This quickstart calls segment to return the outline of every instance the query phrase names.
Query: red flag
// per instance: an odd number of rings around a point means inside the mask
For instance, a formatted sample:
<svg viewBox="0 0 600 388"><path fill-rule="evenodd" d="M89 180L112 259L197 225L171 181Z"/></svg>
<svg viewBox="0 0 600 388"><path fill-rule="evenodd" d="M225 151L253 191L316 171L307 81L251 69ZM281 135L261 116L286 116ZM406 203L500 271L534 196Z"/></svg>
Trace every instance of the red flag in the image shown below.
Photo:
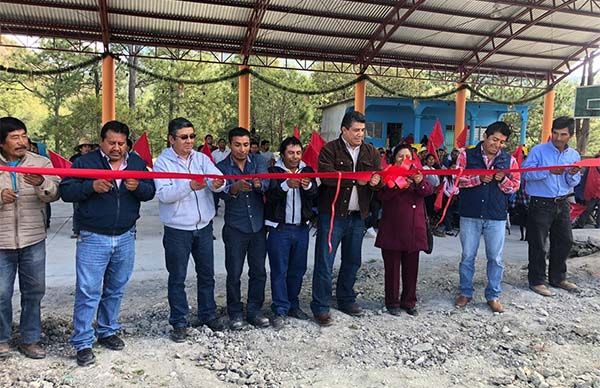
<svg viewBox="0 0 600 388"><path fill-rule="evenodd" d="M456 148L463 148L466 146L467 142L467 138L468 134L467 127L464 127L460 133L459 134L456 140Z"/></svg>
<svg viewBox="0 0 600 388"><path fill-rule="evenodd" d="M444 144L444 135L441 127L441 123L439 119L435 121L435 123L432 131L429 137L429 139L433 144L436 149L440 147Z"/></svg>
<svg viewBox="0 0 600 388"><path fill-rule="evenodd" d="M208 156L213 163L214 163L214 159L209 145L207 144L209 143L205 143L201 149L200 152L203 153Z"/></svg>
<svg viewBox="0 0 600 388"><path fill-rule="evenodd" d="M444 181L439 187L437 191L436 196L434 203L434 208L436 211L440 211L443 207L444 188L447 183Z"/></svg>
<svg viewBox="0 0 600 388"><path fill-rule="evenodd" d="M418 169L422 169L423 168L422 163L416 151L414 150L412 150L412 154L413 162L414 166Z"/></svg>
<svg viewBox="0 0 600 388"><path fill-rule="evenodd" d="M518 146L512 155L515 159L519 167L520 168L522 164L524 157L523 149L523 145L522 144Z"/></svg>
<svg viewBox="0 0 600 388"><path fill-rule="evenodd" d="M438 157L437 150L436 146L433 143L430 137L427 144L427 150L428 154L432 154L434 157L438 165L441 165L441 163Z"/></svg>
<svg viewBox="0 0 600 388"><path fill-rule="evenodd" d="M148 139L146 132L144 132L140 137L133 145L132 150L136 152L145 162L147 167L152 168L153 166L152 155Z"/></svg>
<svg viewBox="0 0 600 388"><path fill-rule="evenodd" d="M293 129L293 137L298 138L296 139L300 140L300 131L298 127L299 126L295 126Z"/></svg>
<svg viewBox="0 0 600 388"><path fill-rule="evenodd" d="M570 218L571 222L575 221L586 209L586 205L574 203L570 203Z"/></svg>
<svg viewBox="0 0 600 388"><path fill-rule="evenodd" d="M302 159L307 165L311 167L316 171L318 170L318 160L321 149L325 144L325 142L318 132L313 131L309 144L305 148Z"/></svg>
<svg viewBox="0 0 600 388"><path fill-rule="evenodd" d="M59 154L52 151L53 150L48 150L49 158L54 168L70 168L72 164L70 161L63 157Z"/></svg>

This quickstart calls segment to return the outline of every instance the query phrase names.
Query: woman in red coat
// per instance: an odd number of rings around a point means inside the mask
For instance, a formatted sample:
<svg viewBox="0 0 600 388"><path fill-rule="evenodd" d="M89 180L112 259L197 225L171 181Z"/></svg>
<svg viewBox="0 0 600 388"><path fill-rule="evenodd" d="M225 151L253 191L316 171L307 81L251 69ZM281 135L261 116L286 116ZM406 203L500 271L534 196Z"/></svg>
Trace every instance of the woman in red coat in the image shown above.
<svg viewBox="0 0 600 388"><path fill-rule="evenodd" d="M407 187L400 188L396 182L393 188L386 186L377 193L382 204L383 210L375 246L381 248L384 262L385 274L385 303L389 313L393 315L399 315L402 309L411 315L417 315L416 302L416 288L418 271L419 251L428 250L428 245L425 212L424 198L433 193L433 188L420 172L407 178ZM411 149L406 145L400 145L394 151L392 161L400 167L406 158L412 159ZM400 269L402 276L402 293L400 297Z"/></svg>

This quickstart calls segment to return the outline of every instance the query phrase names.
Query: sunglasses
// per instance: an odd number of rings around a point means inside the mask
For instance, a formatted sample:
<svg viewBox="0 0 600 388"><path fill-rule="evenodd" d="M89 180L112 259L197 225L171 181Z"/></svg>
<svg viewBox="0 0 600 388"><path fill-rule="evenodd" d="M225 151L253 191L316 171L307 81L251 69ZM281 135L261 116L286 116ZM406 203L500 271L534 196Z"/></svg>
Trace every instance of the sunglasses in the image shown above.
<svg viewBox="0 0 600 388"><path fill-rule="evenodd" d="M189 139L194 140L196 138L196 134L190 134L188 135L183 135L175 136L178 138L184 141Z"/></svg>

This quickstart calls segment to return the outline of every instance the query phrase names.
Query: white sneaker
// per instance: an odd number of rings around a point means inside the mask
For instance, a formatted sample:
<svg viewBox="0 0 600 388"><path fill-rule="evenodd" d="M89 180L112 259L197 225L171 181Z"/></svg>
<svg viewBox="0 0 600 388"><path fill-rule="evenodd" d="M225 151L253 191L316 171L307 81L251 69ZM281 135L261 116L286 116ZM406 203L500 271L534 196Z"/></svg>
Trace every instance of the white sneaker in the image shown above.
<svg viewBox="0 0 600 388"><path fill-rule="evenodd" d="M369 238L376 238L377 234L377 233L373 227L367 228L365 236Z"/></svg>

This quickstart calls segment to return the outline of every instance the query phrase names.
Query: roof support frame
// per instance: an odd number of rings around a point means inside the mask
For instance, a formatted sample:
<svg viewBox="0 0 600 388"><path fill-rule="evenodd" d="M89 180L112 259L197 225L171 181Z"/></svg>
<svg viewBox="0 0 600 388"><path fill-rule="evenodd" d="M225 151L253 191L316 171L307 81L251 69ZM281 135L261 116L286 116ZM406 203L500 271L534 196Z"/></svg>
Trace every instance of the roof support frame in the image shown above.
<svg viewBox="0 0 600 388"><path fill-rule="evenodd" d="M574 3L577 0L568 0L554 8L550 9L535 18L533 12L533 7L526 7L515 15L501 26L490 36L486 39L468 56L464 59L460 69L465 69L460 81L463 82L487 60L499 50L524 31L533 26L539 21L567 6ZM529 22L516 31L513 31L513 23L526 15L530 18ZM499 43L494 42L501 33L507 29L510 30L510 36ZM487 52L483 57L479 57L479 53L486 48L490 43L493 50ZM469 63L474 58L478 61L471 67ZM536 4L541 4L546 0L538 0Z"/></svg>
<svg viewBox="0 0 600 388"><path fill-rule="evenodd" d="M416 10L426 0L412 0L412 4L410 8L404 12L402 12L402 6L406 4L406 0L401 0L390 10L384 19L374 32L365 46L358 55L356 62L361 65L361 74L369 66L375 57L395 32Z"/></svg>
<svg viewBox="0 0 600 388"><path fill-rule="evenodd" d="M594 0L585 0L583 1L579 0L580 6L575 3L569 3L567 7L560 7L558 12L571 14L580 16L599 17L600 15L600 5ZM530 0L525 1L511 0L477 0L480 1L498 4L503 4L508 6L523 7L529 7L540 10L549 11L559 7L562 4L557 4L557 0L553 0L551 5L544 4L544 2L539 3L535 3ZM592 11L594 3L599 12L594 12ZM590 5L590 11L583 9L588 5ZM565 2L565 0L558 0L560 1Z"/></svg>
<svg viewBox="0 0 600 388"><path fill-rule="evenodd" d="M243 64L247 66L250 55L252 52L252 48L257 38L258 32L266 11L268 5L271 0L256 0L256 2L247 28L242 47L241 54L243 57Z"/></svg>
<svg viewBox="0 0 600 388"><path fill-rule="evenodd" d="M107 0L98 0L98 5L99 5L98 9L100 22L100 28L102 35L102 41L104 48L105 52L109 52L110 34L108 19L108 15Z"/></svg>

